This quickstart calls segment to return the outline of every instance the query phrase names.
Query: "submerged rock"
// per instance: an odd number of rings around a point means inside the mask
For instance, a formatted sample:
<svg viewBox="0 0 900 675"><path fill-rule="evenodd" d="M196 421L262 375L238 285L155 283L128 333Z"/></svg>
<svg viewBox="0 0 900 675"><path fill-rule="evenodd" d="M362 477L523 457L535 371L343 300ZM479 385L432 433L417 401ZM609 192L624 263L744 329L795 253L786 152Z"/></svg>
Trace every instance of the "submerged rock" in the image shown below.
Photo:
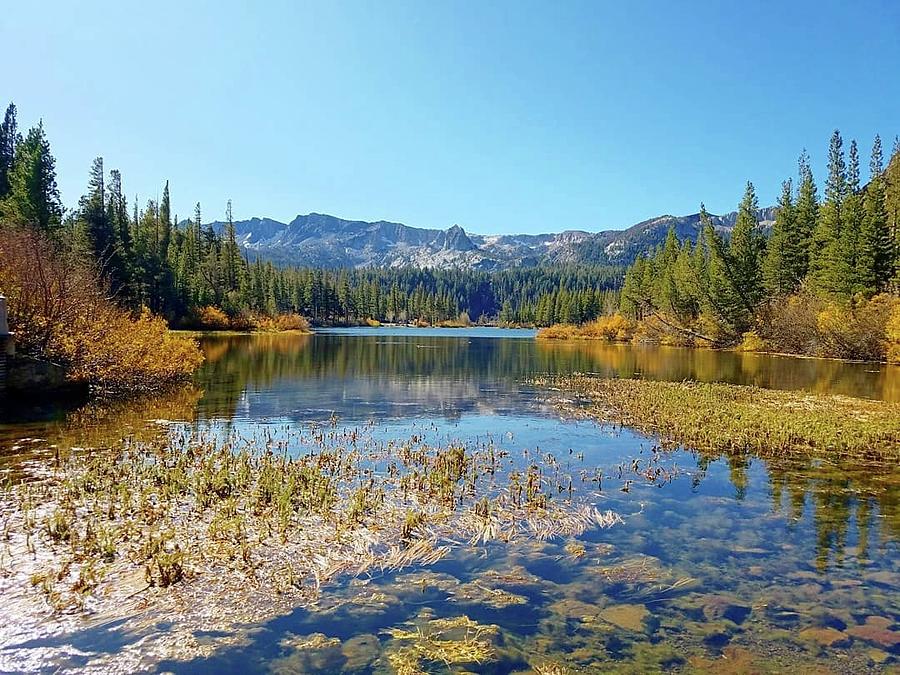
<svg viewBox="0 0 900 675"><path fill-rule="evenodd" d="M451 601L486 605L495 609L502 609L514 605L524 605L528 601L526 597L497 588L490 588L474 581L460 585L456 590L451 591Z"/></svg>
<svg viewBox="0 0 900 675"><path fill-rule="evenodd" d="M713 659L697 656L693 656L688 659L690 666L698 671L703 672L737 675L748 675L766 672L765 668L761 667L756 657L749 650L739 647L730 646L723 649L721 657Z"/></svg>
<svg viewBox="0 0 900 675"><path fill-rule="evenodd" d="M821 627L814 627L805 629L799 633L800 640L811 642L823 647L844 647L850 645L850 638L844 633L833 628Z"/></svg>
<svg viewBox="0 0 900 675"><path fill-rule="evenodd" d="M344 664L344 670L350 672L363 671L367 670L374 661L379 658L381 650L381 644L377 636L370 634L362 634L349 639L341 645L341 651L346 660Z"/></svg>
<svg viewBox="0 0 900 675"><path fill-rule="evenodd" d="M596 617L600 612L601 608L596 605L587 603L579 600L568 598L564 598L549 605L548 609L553 613L567 619L576 619L581 620L587 617Z"/></svg>
<svg viewBox="0 0 900 675"><path fill-rule="evenodd" d="M708 597L704 602L702 608L704 617L709 621L715 621L723 618L739 625L745 621L752 611L750 606L728 596L719 596Z"/></svg>
<svg viewBox="0 0 900 675"><path fill-rule="evenodd" d="M644 632L646 628L646 620L650 614L644 605L627 604L609 606L600 613L600 618L609 623L617 627L627 630L637 632Z"/></svg>
<svg viewBox="0 0 900 675"><path fill-rule="evenodd" d="M867 656L870 662L876 665L882 665L888 662L891 657L891 655L886 652L875 648L867 650Z"/></svg>
<svg viewBox="0 0 900 675"><path fill-rule="evenodd" d="M344 657L341 651L341 643L338 638L326 636L322 633L314 633L307 635L296 635L289 633L278 644L286 652L285 656L273 660L271 667L271 672L279 674L302 672L335 672L341 668Z"/></svg>
<svg viewBox="0 0 900 675"><path fill-rule="evenodd" d="M893 621L885 617L873 616L869 616L863 625L853 626L847 629L847 633L855 638L878 645L892 651L896 649L900 649L900 631L892 630Z"/></svg>

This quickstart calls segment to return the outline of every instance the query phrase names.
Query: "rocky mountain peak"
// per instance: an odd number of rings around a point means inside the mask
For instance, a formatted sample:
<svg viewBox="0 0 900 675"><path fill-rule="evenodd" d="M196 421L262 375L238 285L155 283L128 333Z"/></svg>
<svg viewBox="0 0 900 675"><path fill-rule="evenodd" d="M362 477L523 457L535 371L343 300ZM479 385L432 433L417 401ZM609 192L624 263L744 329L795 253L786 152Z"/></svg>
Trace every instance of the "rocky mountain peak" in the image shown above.
<svg viewBox="0 0 900 675"><path fill-rule="evenodd" d="M626 265L664 241L669 228L673 226L680 240L696 240L701 230L699 214L681 216L663 215L643 221L623 230L608 230L592 233L579 230L565 230L546 234L510 235L488 235L468 234L458 223L445 230L418 228L387 221L354 221L317 213L296 216L288 225L265 217L235 222L238 243L251 258L261 257L283 265L335 268L342 267L399 267L403 266L492 270L543 265L577 264ZM711 215L712 224L727 236L734 224L736 213L730 213L720 216ZM775 216L775 207L760 209L758 217L762 227L768 230ZM225 225L217 221L211 225L220 232Z"/></svg>
<svg viewBox="0 0 900 675"><path fill-rule="evenodd" d="M477 247L468 236L462 227L457 224L455 224L446 231L445 241L443 246L444 250L458 251L462 252L475 250Z"/></svg>

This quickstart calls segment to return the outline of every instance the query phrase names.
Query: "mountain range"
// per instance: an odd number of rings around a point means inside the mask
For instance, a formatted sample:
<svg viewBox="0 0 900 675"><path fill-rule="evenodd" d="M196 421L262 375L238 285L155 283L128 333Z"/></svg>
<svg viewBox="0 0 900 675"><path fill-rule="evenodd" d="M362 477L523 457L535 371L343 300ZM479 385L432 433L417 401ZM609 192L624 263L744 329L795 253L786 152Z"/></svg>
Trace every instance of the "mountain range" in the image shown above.
<svg viewBox="0 0 900 675"><path fill-rule="evenodd" d="M282 265L335 268L344 267L387 267L458 268L490 271L515 267L569 264L630 264L639 255L650 250L665 239L668 229L673 226L679 239L696 240L701 228L699 214L680 216L665 215L640 222L626 229L595 232L572 230L546 234L484 235L468 233L457 224L445 230L420 228L384 221L371 222L347 220L324 214L297 215L289 224L266 218L254 218L234 222L238 245L252 258L261 258ZM712 224L727 236L735 223L736 211L720 216L711 216ZM775 206L759 209L758 218L763 228L770 227L775 217ZM217 221L210 225L220 233L224 228L224 223Z"/></svg>

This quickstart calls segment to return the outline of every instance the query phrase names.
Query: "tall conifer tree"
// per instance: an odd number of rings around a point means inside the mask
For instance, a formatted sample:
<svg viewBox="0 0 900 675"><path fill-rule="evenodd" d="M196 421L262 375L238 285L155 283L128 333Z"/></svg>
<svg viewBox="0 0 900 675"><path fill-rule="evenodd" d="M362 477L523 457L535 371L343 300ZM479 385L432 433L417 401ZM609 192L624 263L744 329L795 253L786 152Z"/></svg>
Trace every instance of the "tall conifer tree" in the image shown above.
<svg viewBox="0 0 900 675"><path fill-rule="evenodd" d="M846 193L842 209L842 230L841 234L842 250L842 257L840 271L845 293L855 293L861 290L858 277L858 262L860 242L860 234L863 224L863 199L860 183L860 166L857 143L852 139L850 146L848 161Z"/></svg>
<svg viewBox="0 0 900 675"><path fill-rule="evenodd" d="M818 218L819 207L817 189L809 163L808 156L805 149L798 160L798 175L799 181L796 202L794 208L794 226L795 236L789 239L786 251L787 255L786 263L790 269L791 276L801 282L805 279L809 271L812 239Z"/></svg>
<svg viewBox="0 0 900 675"><path fill-rule="evenodd" d="M0 202L6 197L10 190L9 174L12 170L15 159L16 147L21 140L18 134L16 108L14 104L10 103L6 110L3 122L0 126Z"/></svg>
<svg viewBox="0 0 900 675"><path fill-rule="evenodd" d="M842 230L843 207L847 192L847 170L843 150L843 142L838 130L834 131L829 145L828 178L826 184L825 200L820 209L810 253L811 264L810 283L813 289L820 294L837 296L845 294L847 290L846 277L846 260Z"/></svg>
<svg viewBox="0 0 900 675"><path fill-rule="evenodd" d="M746 186L745 193L739 207L729 246L729 253L731 273L734 290L741 299L746 314L752 314L763 297L761 263L765 242L759 229L758 216L758 203L753 184L749 181Z"/></svg>
<svg viewBox="0 0 900 675"><path fill-rule="evenodd" d="M795 207L793 202L792 183L790 179L783 182L781 195L778 202L778 211L766 249L766 253L763 263L763 278L766 291L773 296L788 295L797 289L802 279L796 276L796 270L791 257L797 236Z"/></svg>
<svg viewBox="0 0 900 675"><path fill-rule="evenodd" d="M24 139L16 144L15 157L11 170L7 174L9 190L0 205L0 214L15 221L36 226L47 231L53 231L61 225L63 210L56 181L55 159L52 153L41 121L36 127L32 127Z"/></svg>
<svg viewBox="0 0 900 675"><path fill-rule="evenodd" d="M884 290L891 279L893 272L894 243L888 225L888 219L886 207L885 181L881 140L876 134L873 146L870 164L870 181L865 192L863 221L859 239L859 253L857 263L857 275L858 291L868 295Z"/></svg>

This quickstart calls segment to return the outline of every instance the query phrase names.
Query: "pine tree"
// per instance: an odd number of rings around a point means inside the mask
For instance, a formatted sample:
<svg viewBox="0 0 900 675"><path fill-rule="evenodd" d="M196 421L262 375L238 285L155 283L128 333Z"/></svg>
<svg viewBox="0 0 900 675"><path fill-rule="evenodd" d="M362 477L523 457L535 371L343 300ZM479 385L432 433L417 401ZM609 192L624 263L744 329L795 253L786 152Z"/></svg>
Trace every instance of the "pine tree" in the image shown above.
<svg viewBox="0 0 900 675"><path fill-rule="evenodd" d="M226 218L223 247L223 260L224 270L223 277L228 291L236 291L240 286L241 257L240 250L237 244L236 239L235 225L233 221L231 200L228 200L226 208Z"/></svg>
<svg viewBox="0 0 900 675"><path fill-rule="evenodd" d="M865 192L863 220L859 238L859 250L856 275L859 292L870 295L885 289L893 274L893 240L888 226L882 149L880 136L875 136L870 163L870 181Z"/></svg>
<svg viewBox="0 0 900 675"><path fill-rule="evenodd" d="M743 198L739 206L735 224L732 231L728 254L734 290L741 299L747 314L752 314L763 297L763 289L761 269L761 262L764 251L765 241L759 230L757 216L759 208L753 184L748 181Z"/></svg>
<svg viewBox="0 0 900 675"><path fill-rule="evenodd" d="M895 141L895 148L884 172L885 202L889 229L893 246L894 257L893 264L895 277L900 277L900 149Z"/></svg>
<svg viewBox="0 0 900 675"><path fill-rule="evenodd" d="M693 322L699 313L700 307L700 301L698 271L695 266L695 255L690 240L686 240L682 246L675 261L672 274L675 286L677 304L674 308L675 314L681 323L686 324Z"/></svg>
<svg viewBox="0 0 900 675"><path fill-rule="evenodd" d="M830 141L828 166L829 174L826 184L825 200L820 210L810 252L811 266L809 281L812 288L819 294L837 296L847 294L847 270L842 227L843 206L847 193L847 171L843 151L843 142L838 130L835 130Z"/></svg>
<svg viewBox="0 0 900 675"><path fill-rule="evenodd" d="M115 275L125 300L133 296L133 278L135 261L126 200L122 188L121 173L115 169L110 171L107 195L106 218L115 238L117 249L114 263L117 267Z"/></svg>
<svg viewBox="0 0 900 675"><path fill-rule="evenodd" d="M706 262L706 294L703 300L703 311L717 324L719 332L724 334L728 338L733 338L745 332L749 326L750 316L745 299L736 290L734 280L737 276L731 268L730 257L722 239L713 227L705 206L701 204L701 219Z"/></svg>
<svg viewBox="0 0 900 675"><path fill-rule="evenodd" d="M6 197L10 190L10 175L15 159L16 148L21 139L18 133L16 109L14 104L10 103L6 110L3 122L0 126L0 202Z"/></svg>
<svg viewBox="0 0 900 675"><path fill-rule="evenodd" d="M778 204L778 211L766 249L766 255L763 262L763 280L766 291L773 296L783 296L794 292L799 286L801 278L795 276L796 270L791 263L792 246L797 237L796 216L792 193L792 183L790 179L783 182L782 191Z"/></svg>
<svg viewBox="0 0 900 675"><path fill-rule="evenodd" d="M41 122L37 126L30 129L24 140L16 144L14 161L11 169L8 173L9 191L0 205L0 215L17 222L33 225L47 231L55 230L61 225L63 211L56 181L55 162Z"/></svg>
<svg viewBox="0 0 900 675"><path fill-rule="evenodd" d="M799 182L796 201L793 211L794 236L787 239L785 251L785 265L789 268L791 277L796 280L798 285L802 283L809 271L812 240L818 218L819 207L818 202L817 189L809 163L808 156L804 150L799 159L798 166Z"/></svg>
<svg viewBox="0 0 900 675"><path fill-rule="evenodd" d="M680 305L677 286L675 281L674 268L680 250L680 246L674 228L670 227L665 241L662 248L653 258L657 272L653 289L652 303L658 309L671 314L678 314Z"/></svg>
<svg viewBox="0 0 900 675"><path fill-rule="evenodd" d="M860 188L860 168L857 143L852 139L849 152L846 195L844 199L842 211L841 239L842 259L841 271L845 293L855 293L861 290L858 278L858 262L860 242L860 234L863 224L864 213L863 206L863 198Z"/></svg>
<svg viewBox="0 0 900 675"><path fill-rule="evenodd" d="M80 217L93 257L97 261L104 276L115 277L117 271L118 241L117 233L109 219L106 207L106 186L103 157L96 157L91 168L87 194L80 199Z"/></svg>
<svg viewBox="0 0 900 675"><path fill-rule="evenodd" d="M192 253L195 257L196 266L198 270L203 259L203 247L201 206L198 201L195 206L195 211L193 223L192 223L194 231L194 241L195 249Z"/></svg>

